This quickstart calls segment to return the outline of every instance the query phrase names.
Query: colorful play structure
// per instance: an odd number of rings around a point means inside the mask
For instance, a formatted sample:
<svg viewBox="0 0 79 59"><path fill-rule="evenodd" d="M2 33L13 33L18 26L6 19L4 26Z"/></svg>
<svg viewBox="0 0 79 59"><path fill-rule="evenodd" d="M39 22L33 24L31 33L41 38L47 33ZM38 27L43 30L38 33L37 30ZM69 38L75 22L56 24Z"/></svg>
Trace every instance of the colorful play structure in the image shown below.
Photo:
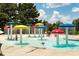
<svg viewBox="0 0 79 59"><path fill-rule="evenodd" d="M13 32L13 26L16 24L13 22L9 22L6 24L10 26L10 40L13 40L12 34Z"/></svg>
<svg viewBox="0 0 79 59"><path fill-rule="evenodd" d="M20 31L20 44L22 44L22 31L23 29L27 29L28 27L24 25L18 25L14 26L14 29L19 29Z"/></svg>
<svg viewBox="0 0 79 59"><path fill-rule="evenodd" d="M34 30L34 37L36 37L35 32L36 34L36 26L32 26L32 27Z"/></svg>
<svg viewBox="0 0 79 59"><path fill-rule="evenodd" d="M26 43L23 43L22 38L23 40L22 36L22 32L24 28L25 30L29 29L28 34L29 32L29 36L26 38L31 38L31 36L30 34L31 28L35 31L33 31L34 37L32 37L33 38L37 38L36 31L37 29L39 33L39 36L38 36L42 42L43 40L43 36L44 38L43 33L43 29L47 28L46 27L46 25L45 27L43 23L38 23L34 25L30 24L22 25L15 25L15 23L13 22L8 22L7 25L6 24L4 28L9 30L6 31L8 32L7 35L7 40L14 40L15 41L15 39L13 39L12 34L13 36L13 30L15 30L16 32L17 28L20 32L19 36L20 34L20 40L18 44L21 45ZM56 45L60 45L60 41L59 34L64 34L64 31L65 33L65 39L62 40L65 40L67 46L68 44L68 29L72 27L75 27L75 25L71 24L61 24L59 28L57 29L55 29L50 32L51 34L55 34L56 36ZM17 40L18 38L16 34L16 36ZM63 29L62 28L66 29L65 30L65 31ZM17 34L17 32L15 33ZM42 43L44 43L43 41ZM28 44L27 42L26 44Z"/></svg>
<svg viewBox="0 0 79 59"><path fill-rule="evenodd" d="M5 30L6 28L8 33L6 34L8 35L7 40L11 39L10 38L9 36L10 34L9 30L10 32L10 26L9 25L5 25L4 28Z"/></svg>
<svg viewBox="0 0 79 59"><path fill-rule="evenodd" d="M59 29L54 29L56 30L52 30L52 32L50 32L56 34L57 38L56 36L57 40L57 45L59 45L59 34L63 34L65 32L63 30Z"/></svg>
<svg viewBox="0 0 79 59"><path fill-rule="evenodd" d="M75 25L71 24L62 24L59 26L65 28L65 32L66 36L65 41L66 39L66 44L68 44L68 29L72 27L75 27Z"/></svg>

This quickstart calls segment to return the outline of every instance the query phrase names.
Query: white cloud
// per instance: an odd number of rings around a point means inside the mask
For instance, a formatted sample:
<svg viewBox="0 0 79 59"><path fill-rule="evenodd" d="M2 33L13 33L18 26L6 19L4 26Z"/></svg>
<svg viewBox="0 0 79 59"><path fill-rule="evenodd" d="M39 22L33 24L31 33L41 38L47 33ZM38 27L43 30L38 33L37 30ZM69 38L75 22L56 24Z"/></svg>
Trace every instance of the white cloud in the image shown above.
<svg viewBox="0 0 79 59"><path fill-rule="evenodd" d="M64 23L72 23L72 18L69 16L65 16L60 14L60 12L56 11L54 11L53 14L48 22L52 24L58 22L56 21L60 21Z"/></svg>
<svg viewBox="0 0 79 59"><path fill-rule="evenodd" d="M68 5L71 3L47 3L42 5L44 6L42 7L47 8L56 8Z"/></svg>
<svg viewBox="0 0 79 59"><path fill-rule="evenodd" d="M59 15L61 14L57 11L53 11L53 14L48 22L53 24L54 23L58 21L62 16L63 15Z"/></svg>
<svg viewBox="0 0 79 59"><path fill-rule="evenodd" d="M52 17L52 18L56 18L59 17L59 18L63 15L59 15L61 14L57 11L54 11Z"/></svg>
<svg viewBox="0 0 79 59"><path fill-rule="evenodd" d="M72 7L72 12L74 12L79 13L79 7L74 7L73 9Z"/></svg>
<svg viewBox="0 0 79 59"><path fill-rule="evenodd" d="M45 15L45 11L42 9L39 10L40 16L41 16Z"/></svg>
<svg viewBox="0 0 79 59"><path fill-rule="evenodd" d="M39 15L38 19L45 19L47 17L46 12L42 9L39 10L40 16Z"/></svg>
<svg viewBox="0 0 79 59"><path fill-rule="evenodd" d="M62 16L61 20L60 21L64 23L72 23L73 19L69 16Z"/></svg>

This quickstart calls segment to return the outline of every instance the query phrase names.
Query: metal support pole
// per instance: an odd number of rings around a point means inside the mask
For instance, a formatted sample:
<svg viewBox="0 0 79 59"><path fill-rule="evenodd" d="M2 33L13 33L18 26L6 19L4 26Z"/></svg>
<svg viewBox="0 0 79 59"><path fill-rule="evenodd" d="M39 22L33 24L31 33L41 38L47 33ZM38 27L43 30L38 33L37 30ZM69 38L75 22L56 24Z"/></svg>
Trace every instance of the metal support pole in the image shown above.
<svg viewBox="0 0 79 59"><path fill-rule="evenodd" d="M68 27L66 27L66 44L68 44Z"/></svg>
<svg viewBox="0 0 79 59"><path fill-rule="evenodd" d="M42 34L42 29L40 29L41 39L42 40L43 40L42 37L43 37Z"/></svg>
<svg viewBox="0 0 79 59"><path fill-rule="evenodd" d="M10 39L9 36L10 32L9 34L10 29L8 27L7 31L8 29L8 39L7 37L8 41Z"/></svg>
<svg viewBox="0 0 79 59"><path fill-rule="evenodd" d="M18 40L17 30L15 30L15 40Z"/></svg>
<svg viewBox="0 0 79 59"><path fill-rule="evenodd" d="M34 28L34 37L36 37L36 34L35 36L36 32L36 28Z"/></svg>
<svg viewBox="0 0 79 59"><path fill-rule="evenodd" d="M59 34L55 34L57 35L57 43L55 44L59 45Z"/></svg>
<svg viewBox="0 0 79 59"><path fill-rule="evenodd" d="M20 44L22 44L22 29L20 29Z"/></svg>
<svg viewBox="0 0 79 59"><path fill-rule="evenodd" d="M13 32L12 27L12 23L10 26L11 32L10 30L11 38L10 38L12 41L12 30Z"/></svg>
<svg viewBox="0 0 79 59"><path fill-rule="evenodd" d="M73 34L75 34L75 26L74 29Z"/></svg>
<svg viewBox="0 0 79 59"><path fill-rule="evenodd" d="M30 36L30 25L29 27L29 38Z"/></svg>
<svg viewBox="0 0 79 59"><path fill-rule="evenodd" d="M40 36L40 29L38 29L39 31L39 38Z"/></svg>

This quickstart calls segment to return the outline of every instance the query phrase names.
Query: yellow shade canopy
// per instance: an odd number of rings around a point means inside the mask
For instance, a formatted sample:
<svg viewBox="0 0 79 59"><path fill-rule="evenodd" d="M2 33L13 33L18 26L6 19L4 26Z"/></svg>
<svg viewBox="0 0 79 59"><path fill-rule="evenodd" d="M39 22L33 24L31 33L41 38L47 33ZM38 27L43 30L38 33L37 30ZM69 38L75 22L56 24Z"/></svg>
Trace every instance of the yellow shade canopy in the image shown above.
<svg viewBox="0 0 79 59"><path fill-rule="evenodd" d="M24 29L29 28L27 26L23 25L17 25L13 27L15 28L13 29Z"/></svg>
<svg viewBox="0 0 79 59"><path fill-rule="evenodd" d="M38 26L44 26L44 24L42 23L38 23L34 25Z"/></svg>

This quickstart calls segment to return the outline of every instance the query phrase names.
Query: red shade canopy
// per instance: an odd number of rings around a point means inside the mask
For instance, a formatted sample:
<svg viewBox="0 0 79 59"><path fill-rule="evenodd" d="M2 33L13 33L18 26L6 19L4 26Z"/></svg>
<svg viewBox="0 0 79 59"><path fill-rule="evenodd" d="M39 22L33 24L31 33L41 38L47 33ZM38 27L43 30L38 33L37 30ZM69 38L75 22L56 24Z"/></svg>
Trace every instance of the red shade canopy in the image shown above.
<svg viewBox="0 0 79 59"><path fill-rule="evenodd" d="M10 28L10 26L9 25L5 25L4 28Z"/></svg>
<svg viewBox="0 0 79 59"><path fill-rule="evenodd" d="M32 26L32 28L36 28L36 26Z"/></svg>
<svg viewBox="0 0 79 59"><path fill-rule="evenodd" d="M59 34L63 34L65 32L63 30L59 29L55 29L54 31L53 29L51 33Z"/></svg>

